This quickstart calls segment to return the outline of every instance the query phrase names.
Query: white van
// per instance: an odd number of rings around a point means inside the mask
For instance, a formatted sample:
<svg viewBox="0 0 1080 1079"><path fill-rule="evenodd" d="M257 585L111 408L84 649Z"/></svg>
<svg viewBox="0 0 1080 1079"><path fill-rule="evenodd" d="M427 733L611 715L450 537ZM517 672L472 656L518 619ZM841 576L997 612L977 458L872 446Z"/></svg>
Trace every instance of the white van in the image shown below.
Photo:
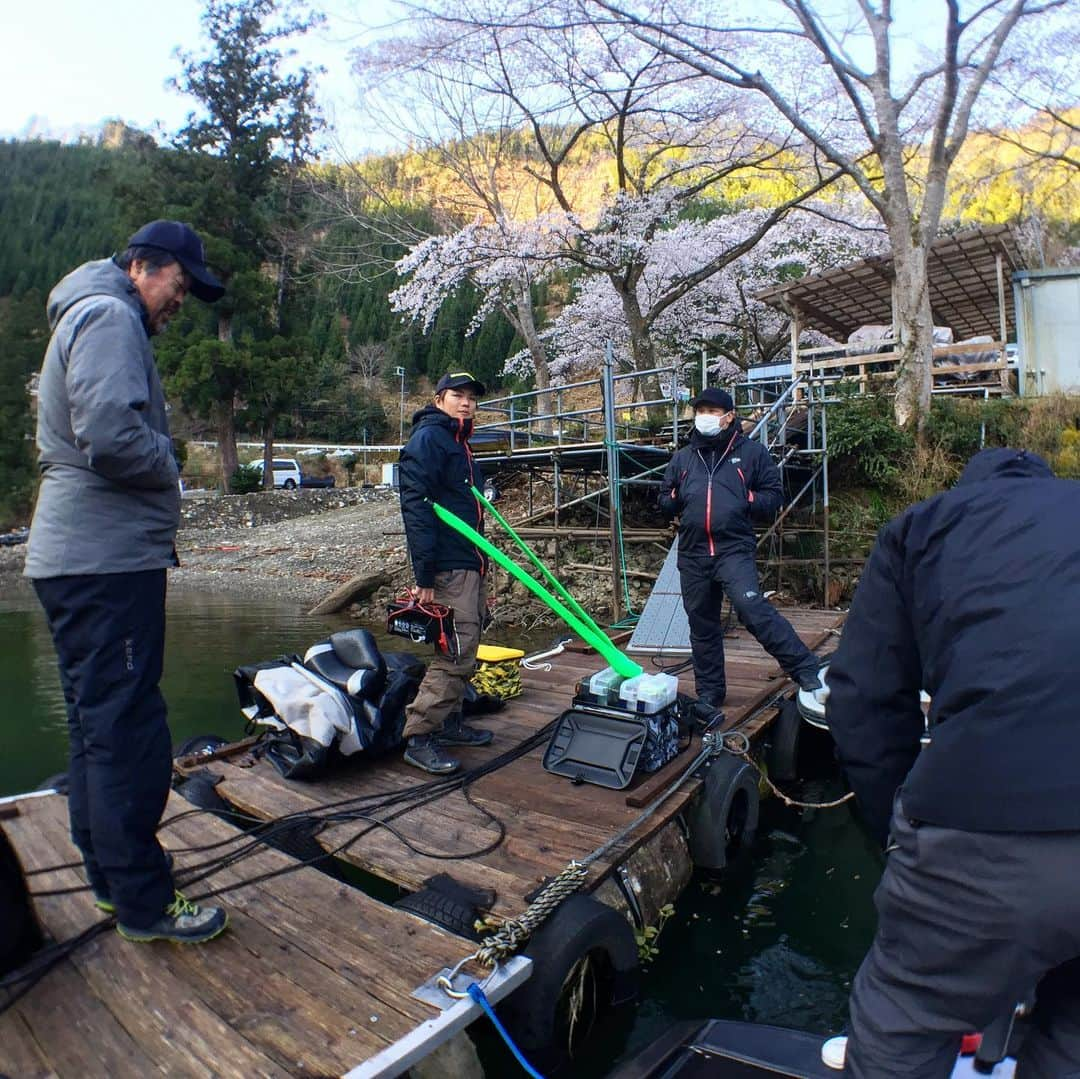
<svg viewBox="0 0 1080 1079"><path fill-rule="evenodd" d="M274 487L289 489L294 489L300 486L301 474L298 463L295 459L273 458L273 477ZM263 460L259 459L249 463L249 467L256 470L261 478L263 471Z"/></svg>

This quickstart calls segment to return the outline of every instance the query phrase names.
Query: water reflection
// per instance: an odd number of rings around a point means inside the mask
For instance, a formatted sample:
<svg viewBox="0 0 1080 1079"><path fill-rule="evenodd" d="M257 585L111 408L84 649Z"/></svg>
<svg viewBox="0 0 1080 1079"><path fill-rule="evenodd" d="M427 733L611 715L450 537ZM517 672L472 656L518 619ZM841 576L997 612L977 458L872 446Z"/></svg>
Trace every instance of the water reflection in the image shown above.
<svg viewBox="0 0 1080 1079"><path fill-rule="evenodd" d="M352 623L346 617L310 618L301 609L273 603L244 601L236 597L196 593L176 593L169 596L165 667L162 687L170 710L170 725L175 743L194 734L213 732L228 737L240 737L244 729L230 675L237 665L284 654L301 653L314 641ZM42 778L66 768L66 720L55 656L45 620L31 588L22 585L0 601L0 685L4 686L0 708L0 795L36 787ZM408 643L395 638L394 648L409 647Z"/></svg>

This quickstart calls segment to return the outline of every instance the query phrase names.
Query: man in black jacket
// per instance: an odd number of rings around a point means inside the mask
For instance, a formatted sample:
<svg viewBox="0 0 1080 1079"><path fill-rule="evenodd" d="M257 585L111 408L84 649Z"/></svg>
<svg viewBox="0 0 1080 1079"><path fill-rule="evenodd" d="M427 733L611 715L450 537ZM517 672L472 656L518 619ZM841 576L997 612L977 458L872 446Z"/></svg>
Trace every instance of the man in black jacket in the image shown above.
<svg viewBox="0 0 1080 1079"><path fill-rule="evenodd" d="M667 466L661 488L660 508L667 518L678 518L678 564L682 597L689 624L697 698L718 709L726 694L721 608L725 591L740 621L803 689L818 690L819 661L798 638L790 624L761 594L755 562L756 543L752 520L772 520L782 503L781 475L764 445L743 436L730 394L719 388L706 388L693 402L695 428L688 445L676 452Z"/></svg>
<svg viewBox="0 0 1080 1079"><path fill-rule="evenodd" d="M469 541L437 518L431 504L435 501L483 533L483 509L469 488L483 489L483 477L468 446L479 398L486 392L483 384L467 371L444 374L437 384L434 403L414 414L412 434L400 454L399 482L402 513L416 585L413 591L418 603L440 603L452 609L455 629L454 654L437 653L428 668L417 695L406 711L404 760L434 775L454 772L460 764L442 753L442 745L486 745L492 741L492 733L462 723L461 702L474 668L486 606L486 557Z"/></svg>
<svg viewBox="0 0 1080 1079"><path fill-rule="evenodd" d="M1013 449L991 449L973 456L956 487L908 509L884 528L867 563L829 673L828 722L860 807L879 842L891 831L886 869L876 895L879 932L853 984L847 1074L861 1077L948 1076L963 1032L982 1029L1039 988L1033 1027L1021 1053L1018 1075L1049 1076L1080 1075L1080 999L1061 972L1043 980L1052 969L1080 957L1080 741L1074 678L1080 627L1080 483L1056 479L1040 457ZM931 695L927 729L919 703L920 689Z"/></svg>

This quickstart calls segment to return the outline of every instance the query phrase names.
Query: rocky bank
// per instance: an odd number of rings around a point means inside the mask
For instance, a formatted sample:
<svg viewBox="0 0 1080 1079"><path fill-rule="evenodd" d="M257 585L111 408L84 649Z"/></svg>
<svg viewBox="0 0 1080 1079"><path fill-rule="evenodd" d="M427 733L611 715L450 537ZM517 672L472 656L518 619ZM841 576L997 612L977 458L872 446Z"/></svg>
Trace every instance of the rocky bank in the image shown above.
<svg viewBox="0 0 1080 1079"><path fill-rule="evenodd" d="M186 492L176 544L181 566L171 572L169 588L231 593L312 608L354 575L380 578L371 594L352 607L350 613L366 622L382 620L388 600L412 583L397 492L388 488L305 489L225 496ZM496 622L531 628L555 623L557 618L500 569L490 579ZM610 578L606 574L562 572L559 577L594 618L603 619L609 607ZM26 547L0 547L0 595L27 586L21 576ZM663 548L634 550L636 567L656 573L663 558ZM650 590L646 580L633 580L631 590L638 610ZM540 542L536 547L541 559L553 567L553 543ZM600 553L578 551L577 559L594 562ZM564 551L563 561L573 561L573 551Z"/></svg>

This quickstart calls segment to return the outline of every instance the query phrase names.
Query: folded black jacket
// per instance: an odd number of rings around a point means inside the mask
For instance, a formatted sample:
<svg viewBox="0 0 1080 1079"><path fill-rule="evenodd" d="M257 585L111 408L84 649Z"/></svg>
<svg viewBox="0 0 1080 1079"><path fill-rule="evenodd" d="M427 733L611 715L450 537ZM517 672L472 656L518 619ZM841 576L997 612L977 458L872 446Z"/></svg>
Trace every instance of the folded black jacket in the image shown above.
<svg viewBox="0 0 1080 1079"><path fill-rule="evenodd" d="M679 561L715 557L734 552L754 552L756 543L752 520L771 521L782 503L782 485L779 472L766 447L756 440L747 439L738 428L728 440L723 434L709 438L693 430L689 443L674 454L665 471L659 502L660 509L668 518L679 517Z"/></svg>
<svg viewBox="0 0 1080 1079"><path fill-rule="evenodd" d="M1080 483L1055 478L1041 458L1014 450L992 449L975 455L955 488L910 508L884 527L865 567L829 675L828 720L840 757L865 816L879 838L885 839L893 796L900 786L907 816L959 830L1005 832L1080 830L1080 722L1075 677L1080 636ZM924 725L919 703L920 688L931 694L930 744L919 752Z"/></svg>
<svg viewBox="0 0 1080 1079"><path fill-rule="evenodd" d="M469 487L483 490L484 476L473 460L467 440L471 432L471 420L466 426L431 404L414 414L412 432L400 455L399 477L401 506L409 552L417 586L433 587L436 572L458 569L468 569L486 572L487 559L472 542L437 518L430 503L437 502L478 531L483 532L483 510Z"/></svg>

